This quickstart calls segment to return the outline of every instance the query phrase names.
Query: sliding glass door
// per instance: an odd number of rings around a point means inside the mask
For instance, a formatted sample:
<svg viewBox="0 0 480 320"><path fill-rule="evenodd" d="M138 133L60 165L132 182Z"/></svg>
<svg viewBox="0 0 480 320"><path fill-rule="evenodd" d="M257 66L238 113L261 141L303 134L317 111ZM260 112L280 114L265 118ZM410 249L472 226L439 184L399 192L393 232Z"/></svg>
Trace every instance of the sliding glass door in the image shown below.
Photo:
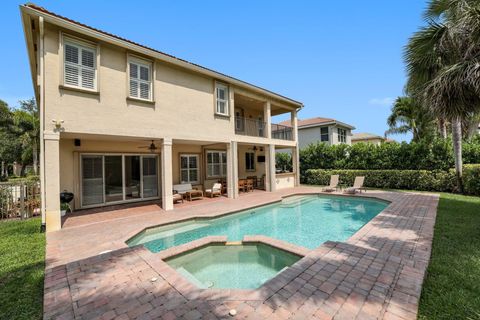
<svg viewBox="0 0 480 320"><path fill-rule="evenodd" d="M158 198L159 194L158 189L158 156L146 155L81 155L81 183L82 207L86 207L114 203L118 203L153 198Z"/></svg>

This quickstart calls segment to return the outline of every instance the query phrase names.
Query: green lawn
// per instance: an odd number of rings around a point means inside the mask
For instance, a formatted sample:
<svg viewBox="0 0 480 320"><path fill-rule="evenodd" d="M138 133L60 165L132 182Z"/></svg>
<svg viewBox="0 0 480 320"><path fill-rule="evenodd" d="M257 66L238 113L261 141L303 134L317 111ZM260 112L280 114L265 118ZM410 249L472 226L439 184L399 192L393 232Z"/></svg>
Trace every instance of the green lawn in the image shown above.
<svg viewBox="0 0 480 320"><path fill-rule="evenodd" d="M0 222L0 319L42 319L43 292L44 267L45 251L45 234L40 233L40 226L41 222L39 218L20 221L4 221Z"/></svg>
<svg viewBox="0 0 480 320"><path fill-rule="evenodd" d="M435 229L432 255L424 284L420 301L418 318L422 320L433 319L480 319L480 197L472 197L449 194L441 194Z"/></svg>

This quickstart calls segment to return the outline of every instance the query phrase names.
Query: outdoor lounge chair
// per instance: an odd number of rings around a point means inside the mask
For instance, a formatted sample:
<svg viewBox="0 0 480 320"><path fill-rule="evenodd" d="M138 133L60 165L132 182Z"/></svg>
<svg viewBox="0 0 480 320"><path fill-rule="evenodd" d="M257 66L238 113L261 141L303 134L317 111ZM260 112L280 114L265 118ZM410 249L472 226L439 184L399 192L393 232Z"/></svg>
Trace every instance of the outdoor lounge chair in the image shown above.
<svg viewBox="0 0 480 320"><path fill-rule="evenodd" d="M321 191L328 192L332 192L337 190L337 188L339 181L339 175L331 175L330 179L330 183L328 187L323 188L323 190Z"/></svg>
<svg viewBox="0 0 480 320"><path fill-rule="evenodd" d="M363 186L365 178L364 176L357 176L355 179L353 187L346 188L344 191L344 193L350 194L354 194L358 191L365 190L365 189Z"/></svg>
<svg viewBox="0 0 480 320"><path fill-rule="evenodd" d="M184 183L186 184L177 184L173 186L173 192L179 194L191 201L195 199L201 199L203 196L203 191L197 189L192 187L193 186L189 183Z"/></svg>
<svg viewBox="0 0 480 320"><path fill-rule="evenodd" d="M212 198L216 195L221 195L222 193L222 184L220 183L214 183L211 189L207 189L206 188L205 193L208 197L208 195Z"/></svg>

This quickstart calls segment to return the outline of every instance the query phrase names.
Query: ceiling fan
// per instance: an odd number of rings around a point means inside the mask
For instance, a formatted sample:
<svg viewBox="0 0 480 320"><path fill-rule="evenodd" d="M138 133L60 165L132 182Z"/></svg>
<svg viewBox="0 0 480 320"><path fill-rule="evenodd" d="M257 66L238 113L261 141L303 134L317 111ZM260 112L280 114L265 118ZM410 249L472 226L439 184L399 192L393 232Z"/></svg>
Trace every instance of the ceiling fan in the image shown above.
<svg viewBox="0 0 480 320"><path fill-rule="evenodd" d="M147 149L151 151L152 152L153 152L158 149L154 142L154 140L151 140L151 144L147 146L140 146L139 148Z"/></svg>

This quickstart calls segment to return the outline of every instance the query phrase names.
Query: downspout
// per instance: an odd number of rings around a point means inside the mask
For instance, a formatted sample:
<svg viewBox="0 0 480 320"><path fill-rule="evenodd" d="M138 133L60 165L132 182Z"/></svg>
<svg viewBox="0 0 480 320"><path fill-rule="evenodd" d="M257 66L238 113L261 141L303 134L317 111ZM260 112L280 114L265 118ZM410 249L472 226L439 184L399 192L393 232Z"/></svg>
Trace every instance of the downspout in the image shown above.
<svg viewBox="0 0 480 320"><path fill-rule="evenodd" d="M45 203L45 165L44 142L44 121L45 123L44 114L45 103L44 100L45 95L44 92L44 81L45 83L44 74L44 22L43 17L39 17L39 36L40 34L39 43L39 92L40 100L39 107L40 129L40 178L41 200L41 218L42 222L41 227L41 231L45 232L46 228Z"/></svg>

